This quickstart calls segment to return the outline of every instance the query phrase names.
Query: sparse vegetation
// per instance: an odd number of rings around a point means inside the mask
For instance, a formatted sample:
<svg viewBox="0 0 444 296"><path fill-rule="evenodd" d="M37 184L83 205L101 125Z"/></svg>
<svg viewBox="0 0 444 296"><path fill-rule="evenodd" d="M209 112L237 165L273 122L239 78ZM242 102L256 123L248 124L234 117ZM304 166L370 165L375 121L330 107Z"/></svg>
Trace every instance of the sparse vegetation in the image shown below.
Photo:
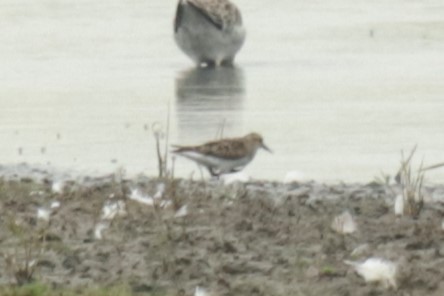
<svg viewBox="0 0 444 296"><path fill-rule="evenodd" d="M128 285L120 285L105 287L69 288L51 288L47 285L37 282L20 286L0 286L0 295L5 296L143 296L172 296L174 295L166 292L133 292Z"/></svg>
<svg viewBox="0 0 444 296"><path fill-rule="evenodd" d="M168 104L168 108L166 122L166 127L164 131L162 124L158 122L153 123L152 126L153 135L155 140L157 157L158 165L158 178L174 178L174 161L170 171L168 171L168 157L170 129L170 108ZM163 148L161 143L163 139Z"/></svg>
<svg viewBox="0 0 444 296"><path fill-rule="evenodd" d="M404 213L408 215L413 217L417 217L420 213L422 209L424 201L424 198L422 190L423 185L425 176L424 171L422 171L423 163L421 162L419 169L415 172L412 168L412 159L414 155L416 150L416 145L405 160L404 156L404 152L401 153L402 157L400 170L399 170L397 178L398 179L402 189L402 194L404 202Z"/></svg>
<svg viewBox="0 0 444 296"><path fill-rule="evenodd" d="M380 185L390 185L390 182L391 178L390 174L387 174L383 172L380 172L380 174L374 177L374 181L373 182Z"/></svg>
<svg viewBox="0 0 444 296"><path fill-rule="evenodd" d="M35 278L35 272L38 267L38 263L46 249L46 242L48 229L49 225L48 221L40 221L32 217L20 218L16 218L13 212L6 211L2 214L4 218L3 222L6 226L6 230L13 239L14 247L9 251L5 251L1 252L5 265L5 271L9 276L9 277L14 279L16 284L21 285L27 284L33 282Z"/></svg>
<svg viewBox="0 0 444 296"><path fill-rule="evenodd" d="M333 276L337 273L336 269L332 266L325 266L320 270L320 274L324 276Z"/></svg>
<svg viewBox="0 0 444 296"><path fill-rule="evenodd" d="M350 295L367 293L369 288L359 278L351 276L343 263L358 245L367 244L369 254L385 253L394 258L410 258L406 265L415 267L415 272L403 275L399 289L417 295L433 292L438 295L443 292L439 284L444 275L442 261L434 257L441 257L442 213L437 209L425 206L426 215L417 215L417 220L401 219L393 224L393 214L387 206L386 198L401 186L386 182L385 186L351 185L323 185L312 182L289 185L267 182L254 182L229 186L214 183L175 179L173 174L165 170L161 177L128 180L122 169L112 176L87 186L73 185L57 195L52 194L48 183L37 184L29 180L21 182L0 180L0 275L0 295L12 296L71 295L161 296L192 295L196 285L203 286L221 296L235 295L239 291L243 295ZM425 171L433 168L421 166L417 171L412 168L413 151L403 160L400 181L415 202L425 198L414 196L422 193ZM355 236L338 235L329 230L331 218L346 208L352 209L358 226ZM126 215L110 219L103 239L94 239L94 227L102 217L103 205L124 200ZM36 220L36 207L55 199L61 200L61 208L52 214L49 223ZM137 188L153 198L153 204L144 204L127 198L131 188ZM176 217L176 211L187 204L188 214ZM424 249L435 250L430 260L424 259ZM392 295L382 288L377 295ZM416 281L425 285L403 286ZM306 202L311 197L316 198L316 202Z"/></svg>
<svg viewBox="0 0 444 296"><path fill-rule="evenodd" d="M154 137L156 145L156 149L158 165L158 177L161 178L165 177L167 174L167 150L164 150L163 154L162 152L161 147L161 142L163 138L164 140L165 134L162 130L160 123L155 123L152 127ZM165 147L169 146L168 145L168 141L166 139L165 141Z"/></svg>
<svg viewBox="0 0 444 296"><path fill-rule="evenodd" d="M424 194L423 189L425 177L425 171L438 168L444 166L444 164L437 164L425 168L422 160L418 168L414 170L412 162L417 147L415 146L405 159L404 152L401 152L401 165L398 173L395 179L401 185L402 195L404 202L404 214L413 217L418 217L424 205Z"/></svg>

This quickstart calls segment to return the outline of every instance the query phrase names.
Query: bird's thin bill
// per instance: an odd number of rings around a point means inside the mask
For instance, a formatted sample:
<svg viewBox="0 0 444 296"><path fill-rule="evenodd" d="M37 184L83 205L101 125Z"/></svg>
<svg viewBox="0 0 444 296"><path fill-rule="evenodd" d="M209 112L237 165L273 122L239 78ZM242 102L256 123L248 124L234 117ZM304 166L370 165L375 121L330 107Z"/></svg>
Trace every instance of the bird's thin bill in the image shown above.
<svg viewBox="0 0 444 296"><path fill-rule="evenodd" d="M261 147L267 151L271 153L273 153L273 151L268 147L264 144L262 143Z"/></svg>

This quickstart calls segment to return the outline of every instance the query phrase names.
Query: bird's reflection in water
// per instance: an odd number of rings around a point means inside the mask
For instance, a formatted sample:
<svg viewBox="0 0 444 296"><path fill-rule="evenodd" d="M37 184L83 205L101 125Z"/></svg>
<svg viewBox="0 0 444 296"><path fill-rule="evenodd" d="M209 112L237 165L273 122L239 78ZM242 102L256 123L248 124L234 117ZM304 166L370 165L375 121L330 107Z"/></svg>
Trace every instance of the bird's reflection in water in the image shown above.
<svg viewBox="0 0 444 296"><path fill-rule="evenodd" d="M230 136L236 135L242 132L242 115L245 86L243 71L238 68L218 67L220 68L195 68L179 73L176 82L176 113L178 125L179 138L184 141L188 142L195 139L213 139L223 124L225 135Z"/></svg>

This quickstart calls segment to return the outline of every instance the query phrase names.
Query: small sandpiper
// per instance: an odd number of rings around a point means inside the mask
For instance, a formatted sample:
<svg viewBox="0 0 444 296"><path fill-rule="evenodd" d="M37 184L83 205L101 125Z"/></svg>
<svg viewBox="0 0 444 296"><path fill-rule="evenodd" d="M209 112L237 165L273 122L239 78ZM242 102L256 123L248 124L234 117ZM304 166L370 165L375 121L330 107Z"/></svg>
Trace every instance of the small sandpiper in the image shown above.
<svg viewBox="0 0 444 296"><path fill-rule="evenodd" d="M243 137L235 138L228 138L210 142L197 146L175 146L173 153L187 158L207 168L212 177L218 177L223 174L227 174L241 171L246 165L252 161L258 149L262 148L270 152L273 152L264 144L262 136L256 133L251 133Z"/></svg>
<svg viewBox="0 0 444 296"><path fill-rule="evenodd" d="M242 23L242 19L241 14L237 6L228 0L179 0L174 23L174 36L176 42L183 52L187 55L199 66L205 65L209 67L220 66L232 66L235 56L242 46L244 42L246 33Z"/></svg>

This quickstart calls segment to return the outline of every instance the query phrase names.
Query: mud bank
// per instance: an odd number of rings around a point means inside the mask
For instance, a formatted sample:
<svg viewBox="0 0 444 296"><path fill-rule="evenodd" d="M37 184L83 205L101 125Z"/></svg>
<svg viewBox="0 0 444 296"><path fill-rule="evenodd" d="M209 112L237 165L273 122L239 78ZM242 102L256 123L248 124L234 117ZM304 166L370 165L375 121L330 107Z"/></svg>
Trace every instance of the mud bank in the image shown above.
<svg viewBox="0 0 444 296"><path fill-rule="evenodd" d="M226 185L215 182L180 180L161 180L141 176L127 181L121 174L98 178L75 178L71 181L40 172L29 177L22 174L4 174L0 184L0 253L4 256L0 261L0 285L35 279L55 287L84 287L98 284L103 285L128 284L136 295L153 295L158 292L173 295L193 295L196 286L204 287L213 295L444 295L444 233L442 227L444 207L440 202L444 195L444 186L427 187L424 207L417 219L394 216L394 197L400 189L395 186L379 184L343 184L327 185L314 182L285 184L259 181ZM366 283L344 260L360 261L370 257L380 257L397 263L396 289L379 283ZM346 210L352 213L358 229L353 233L346 235L331 230L332 220ZM29 279L22 273L27 261L34 273Z"/></svg>

